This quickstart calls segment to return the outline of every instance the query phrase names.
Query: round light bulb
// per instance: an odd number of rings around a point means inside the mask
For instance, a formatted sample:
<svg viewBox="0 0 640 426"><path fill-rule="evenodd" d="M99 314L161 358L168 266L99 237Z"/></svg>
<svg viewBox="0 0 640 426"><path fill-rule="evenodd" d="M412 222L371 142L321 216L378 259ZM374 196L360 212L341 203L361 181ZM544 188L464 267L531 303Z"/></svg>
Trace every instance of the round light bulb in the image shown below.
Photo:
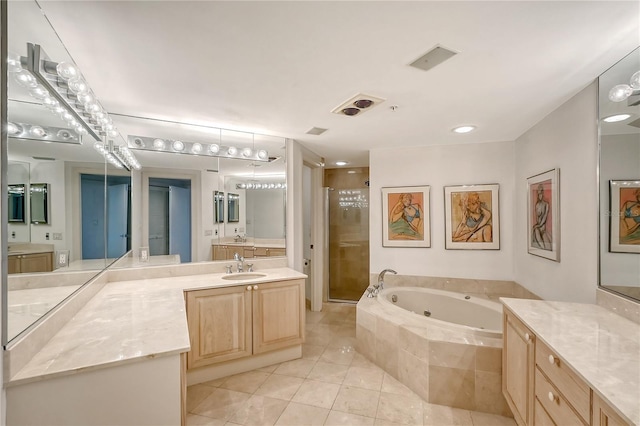
<svg viewBox="0 0 640 426"><path fill-rule="evenodd" d="M219 153L220 149L220 146L217 144L210 144L209 147L209 152L213 154L215 154Z"/></svg>
<svg viewBox="0 0 640 426"><path fill-rule="evenodd" d="M86 134L87 132L87 131L82 125L78 124L75 128L76 132L80 134Z"/></svg>
<svg viewBox="0 0 640 426"><path fill-rule="evenodd" d="M82 78L76 77L69 80L68 83L69 90L76 94L81 94L88 93L89 88L87 84Z"/></svg>
<svg viewBox="0 0 640 426"><path fill-rule="evenodd" d="M29 91L30 95L37 99L42 100L46 97L50 96L49 95L49 92L42 86L38 84L33 88Z"/></svg>
<svg viewBox="0 0 640 426"><path fill-rule="evenodd" d="M630 83L631 88L635 90L640 90L640 71L637 71L631 76Z"/></svg>
<svg viewBox="0 0 640 426"><path fill-rule="evenodd" d="M242 154L243 156L248 158L249 157L252 155L252 149L248 147L247 147L243 149Z"/></svg>
<svg viewBox="0 0 640 426"><path fill-rule="evenodd" d="M50 96L46 96L43 100L43 103L46 107L51 108L55 106L59 105L59 103L57 100Z"/></svg>
<svg viewBox="0 0 640 426"><path fill-rule="evenodd" d="M268 153L267 151L262 149L263 150L259 150L257 155L259 156L257 157L263 160L266 160L268 157Z"/></svg>
<svg viewBox="0 0 640 426"><path fill-rule="evenodd" d="M633 90L629 85L625 84L620 84L613 87L610 91L608 96L611 101L616 102L620 102L625 100L632 94Z"/></svg>
<svg viewBox="0 0 640 426"><path fill-rule="evenodd" d="M9 122L7 124L7 130L10 135L17 135L23 132L23 127L15 123Z"/></svg>
<svg viewBox="0 0 640 426"><path fill-rule="evenodd" d="M228 148L228 154L233 156L237 154L238 150L234 147L232 146Z"/></svg>
<svg viewBox="0 0 640 426"><path fill-rule="evenodd" d="M191 152L195 154L199 154L202 150L202 145L199 143L194 143L191 148Z"/></svg>
<svg viewBox="0 0 640 426"><path fill-rule="evenodd" d="M82 104L86 106L87 103L92 102L96 99L95 98L94 96L91 92L87 91L88 92L78 93L77 95L78 101Z"/></svg>
<svg viewBox="0 0 640 426"><path fill-rule="evenodd" d="M74 64L67 62L60 62L56 67L56 71L59 76L64 79L68 80L73 78L79 76L79 72L77 68Z"/></svg>
<svg viewBox="0 0 640 426"><path fill-rule="evenodd" d="M29 132L32 136L39 137L45 137L47 134L45 130L42 127L38 126L32 126Z"/></svg>
<svg viewBox="0 0 640 426"><path fill-rule="evenodd" d="M28 88L35 88L38 84L35 78L32 74L25 70L15 73L14 77L17 82L22 86Z"/></svg>
<svg viewBox="0 0 640 426"><path fill-rule="evenodd" d="M165 147L165 141L161 139L155 139L153 143L154 148L157 149L164 149Z"/></svg>
<svg viewBox="0 0 640 426"><path fill-rule="evenodd" d="M181 141L177 140L172 143L172 146L175 151L180 151L184 150L184 143Z"/></svg>
<svg viewBox="0 0 640 426"><path fill-rule="evenodd" d="M108 136L113 137L117 137L118 135L118 134L117 130L113 129L107 132Z"/></svg>
<svg viewBox="0 0 640 426"><path fill-rule="evenodd" d="M93 115L93 114L98 113L101 109L100 105L94 100L88 102L84 105L86 110Z"/></svg>
<svg viewBox="0 0 640 426"><path fill-rule="evenodd" d="M69 121L74 118L72 114L71 114L65 110L60 115L60 116L63 120L68 122Z"/></svg>

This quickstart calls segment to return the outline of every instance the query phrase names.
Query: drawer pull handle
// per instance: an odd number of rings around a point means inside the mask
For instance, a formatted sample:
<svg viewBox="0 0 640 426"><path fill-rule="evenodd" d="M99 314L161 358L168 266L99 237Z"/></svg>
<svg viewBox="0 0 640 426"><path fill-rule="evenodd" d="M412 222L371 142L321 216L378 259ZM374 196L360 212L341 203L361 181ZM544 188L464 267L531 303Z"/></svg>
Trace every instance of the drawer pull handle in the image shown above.
<svg viewBox="0 0 640 426"><path fill-rule="evenodd" d="M526 341L530 341L530 337L529 333L525 333L525 337L524 335Z"/></svg>
<svg viewBox="0 0 640 426"><path fill-rule="evenodd" d="M258 290L258 285L254 285L253 288L254 290Z"/></svg>
<svg viewBox="0 0 640 426"><path fill-rule="evenodd" d="M251 291L252 288L249 284L249 287L248 285L246 289L249 291Z"/></svg>
<svg viewBox="0 0 640 426"><path fill-rule="evenodd" d="M548 398L551 402L558 401L558 397L556 396L551 392L548 393Z"/></svg>
<svg viewBox="0 0 640 426"><path fill-rule="evenodd" d="M550 364L554 364L556 363L556 359L553 355L549 355L548 359Z"/></svg>

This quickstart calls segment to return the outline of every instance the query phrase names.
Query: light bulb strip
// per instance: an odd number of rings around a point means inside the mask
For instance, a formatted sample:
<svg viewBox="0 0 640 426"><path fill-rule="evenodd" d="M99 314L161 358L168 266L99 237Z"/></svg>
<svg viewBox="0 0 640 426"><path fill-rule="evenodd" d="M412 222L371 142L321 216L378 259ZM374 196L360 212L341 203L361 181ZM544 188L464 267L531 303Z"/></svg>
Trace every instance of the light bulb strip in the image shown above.
<svg viewBox="0 0 640 426"><path fill-rule="evenodd" d="M75 109L71 107L67 99L63 96L55 89L44 75L40 71L40 63L45 60L41 56L46 56L39 45L30 43L28 43L27 46L28 55L26 63L27 69L36 79L49 93L49 95L55 98L78 122L87 132L90 135L96 140L100 140L100 138L96 133L85 121Z"/></svg>
<svg viewBox="0 0 640 426"><path fill-rule="evenodd" d="M222 145L216 142L208 144L196 142L188 142L180 140L164 139L142 136L128 135L127 142L129 148L135 150L142 150L158 152L166 152L180 154L204 156L211 157L230 158L255 161L266 162L270 161L269 156L267 151L263 149L255 149L248 147L241 148L239 147Z"/></svg>
<svg viewBox="0 0 640 426"><path fill-rule="evenodd" d="M36 125L16 122L7 122L7 132L9 137L13 138L29 140L36 140L48 142L54 142L76 144L81 144L80 135L72 129L57 127ZM38 135L40 129L45 132L42 136Z"/></svg>
<svg viewBox="0 0 640 426"><path fill-rule="evenodd" d="M236 189L256 189L260 190L267 189L286 189L287 186L286 183L280 182L263 182L259 183L251 182L249 183L240 183L236 184Z"/></svg>

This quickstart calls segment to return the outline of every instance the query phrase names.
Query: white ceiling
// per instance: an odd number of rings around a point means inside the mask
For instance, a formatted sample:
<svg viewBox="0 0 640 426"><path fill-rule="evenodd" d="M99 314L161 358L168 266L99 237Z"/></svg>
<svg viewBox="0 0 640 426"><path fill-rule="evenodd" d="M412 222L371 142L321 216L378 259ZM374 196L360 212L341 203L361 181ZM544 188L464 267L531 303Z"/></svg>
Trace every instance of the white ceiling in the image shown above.
<svg viewBox="0 0 640 426"><path fill-rule="evenodd" d="M569 2L543 1L352 2L302 1L274 2L160 1L40 1L40 5L107 112L262 133L295 139L326 158L328 168L337 160L348 160L352 166L368 165L368 150L382 147L512 141L576 93L640 43L640 3L636 1ZM333 109L359 92L386 99L380 105L354 118L330 113ZM459 53L428 72L407 65L438 44ZM453 134L450 129L463 123L478 126L477 131L464 135ZM305 133L314 126L329 129L318 137Z"/></svg>

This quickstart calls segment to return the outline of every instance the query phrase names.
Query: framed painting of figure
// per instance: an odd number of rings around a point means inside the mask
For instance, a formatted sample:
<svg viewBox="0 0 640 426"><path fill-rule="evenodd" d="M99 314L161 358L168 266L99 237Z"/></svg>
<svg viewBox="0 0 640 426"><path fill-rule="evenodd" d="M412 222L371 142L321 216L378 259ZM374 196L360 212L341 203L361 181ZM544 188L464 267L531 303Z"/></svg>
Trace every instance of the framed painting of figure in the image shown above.
<svg viewBox="0 0 640 426"><path fill-rule="evenodd" d="M499 250L500 233L499 224L499 203L498 196L499 184L488 184L484 185L444 186L445 206L445 249Z"/></svg>
<svg viewBox="0 0 640 426"><path fill-rule="evenodd" d="M382 188L383 226L383 247L430 247L430 219L429 214L430 186L408 186L406 187L394 187Z"/></svg>
<svg viewBox="0 0 640 426"><path fill-rule="evenodd" d="M610 252L635 253L640 253L640 179L638 180L611 180L610 183Z"/></svg>
<svg viewBox="0 0 640 426"><path fill-rule="evenodd" d="M556 168L527 178L527 225L528 253L558 262L560 262L560 227L559 204L559 169Z"/></svg>

